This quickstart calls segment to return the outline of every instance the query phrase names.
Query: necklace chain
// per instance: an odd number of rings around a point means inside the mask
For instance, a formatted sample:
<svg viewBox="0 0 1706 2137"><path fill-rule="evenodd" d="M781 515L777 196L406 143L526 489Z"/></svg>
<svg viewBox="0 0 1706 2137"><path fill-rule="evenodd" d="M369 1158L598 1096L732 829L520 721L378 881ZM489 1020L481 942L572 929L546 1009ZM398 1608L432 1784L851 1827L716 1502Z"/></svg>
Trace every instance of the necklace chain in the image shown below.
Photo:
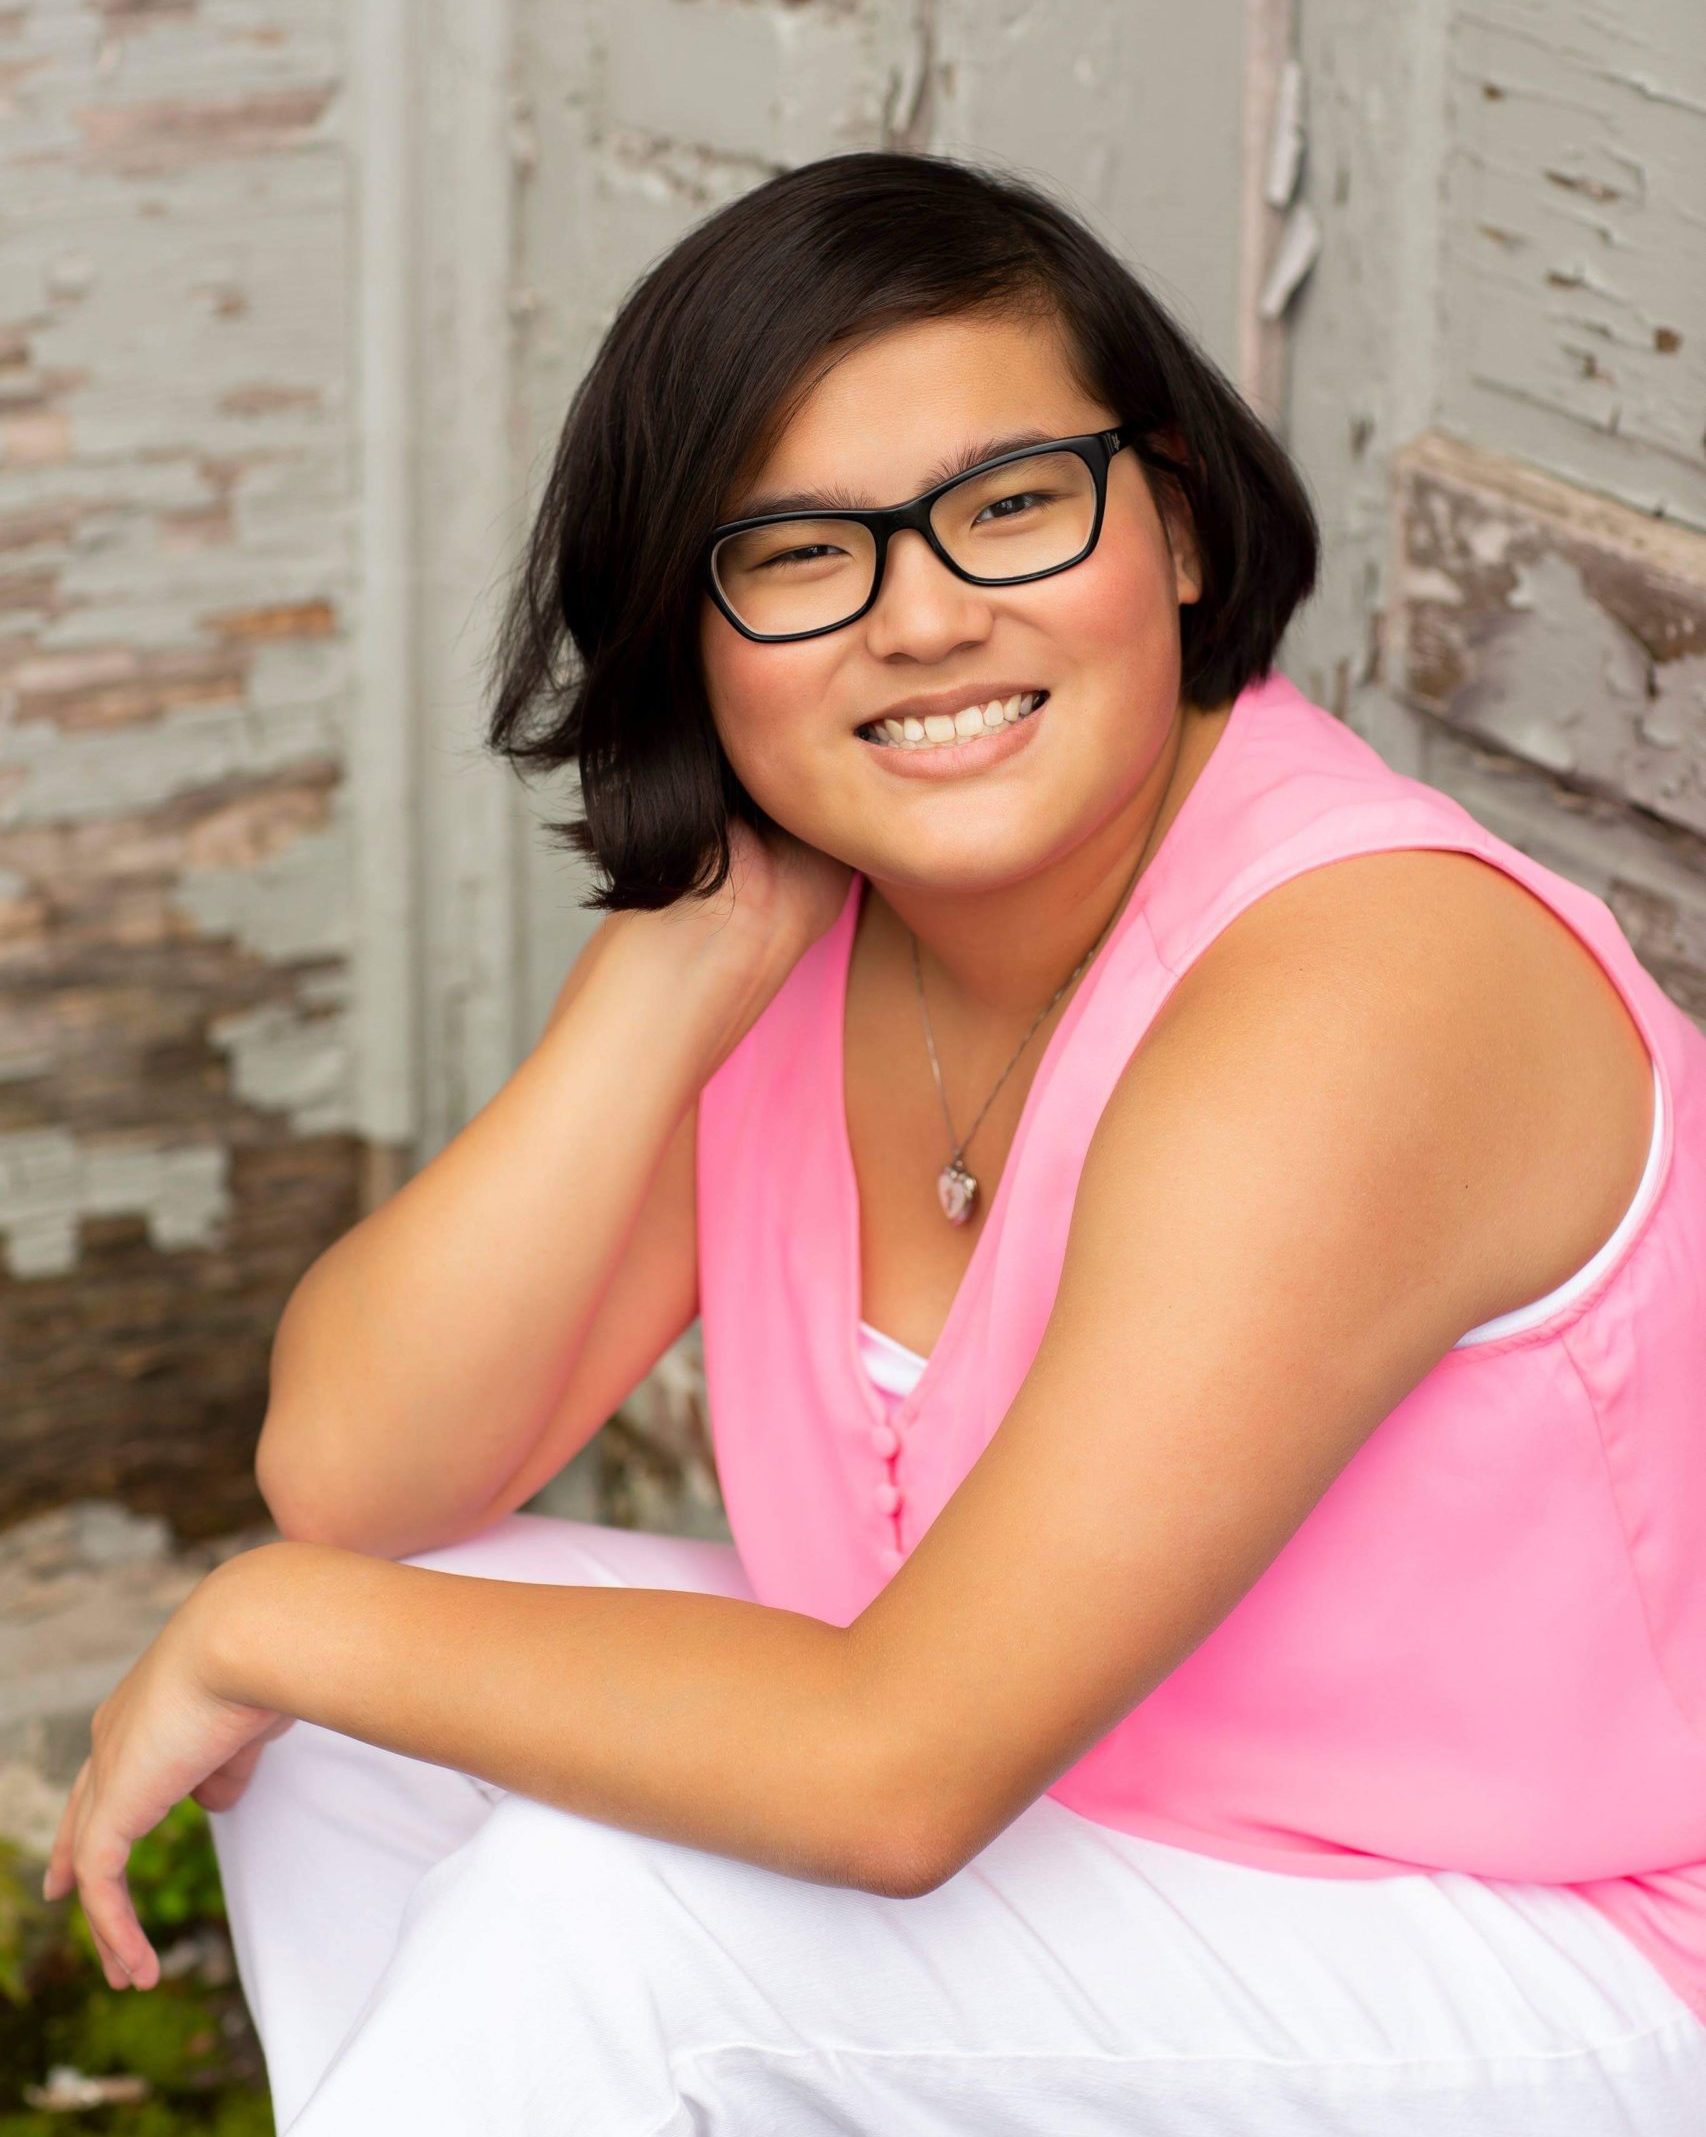
<svg viewBox="0 0 1706 2137"><path fill-rule="evenodd" d="M1149 840L1119 900L1093 943L1033 1022L962 1140L956 1140L924 993L918 940L909 930L913 968L924 1025L927 1048L949 1138L951 1156L938 1175L938 1195L945 1217L957 1226L968 1221L974 1210L980 1184L962 1163L963 1154L1002 1085L1048 1015L1089 964L1114 923L1147 860Z"/></svg>

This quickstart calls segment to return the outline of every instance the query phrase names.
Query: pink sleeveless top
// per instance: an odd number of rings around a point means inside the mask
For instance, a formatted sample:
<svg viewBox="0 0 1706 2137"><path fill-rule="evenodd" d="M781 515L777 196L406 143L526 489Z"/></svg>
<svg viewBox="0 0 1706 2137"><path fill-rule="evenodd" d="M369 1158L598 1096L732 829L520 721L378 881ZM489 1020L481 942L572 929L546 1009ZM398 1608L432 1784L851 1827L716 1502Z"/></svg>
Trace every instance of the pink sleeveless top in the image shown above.
<svg viewBox="0 0 1706 2137"><path fill-rule="evenodd" d="M1440 1869L1574 1886L1631 1938L1706 2021L1706 1037L1647 973L1603 901L1486 830L1454 799L1389 767L1371 746L1276 673L1242 691L1208 760L1045 1044L1007 1159L940 1338L908 1392L889 1395L873 1381L860 1340L860 1217L843 1100L844 991L862 882L700 1094L697 1150L700 1309L712 1436L731 1534L759 1599L844 1626L879 1592L975 1462L1026 1378L1058 1287L1074 1191L1099 1111L1176 979L1233 918L1275 885L1337 857L1400 848L1460 849L1501 868L1545 902L1597 956L1646 1040L1660 1103L1658 1157L1596 1270L1539 1318L1503 1317L1445 1353L1362 1445L1279 1553L1208 1638L1047 1791L1084 1817L1210 1855L1297 1874L1363 1877Z"/></svg>

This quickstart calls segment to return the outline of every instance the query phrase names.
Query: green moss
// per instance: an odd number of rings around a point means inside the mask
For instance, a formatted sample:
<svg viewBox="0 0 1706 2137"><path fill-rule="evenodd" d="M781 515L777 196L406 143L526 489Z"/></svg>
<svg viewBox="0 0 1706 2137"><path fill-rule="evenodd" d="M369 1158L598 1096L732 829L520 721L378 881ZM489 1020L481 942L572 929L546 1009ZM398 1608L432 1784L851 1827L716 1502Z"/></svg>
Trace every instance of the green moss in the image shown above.
<svg viewBox="0 0 1706 2137"><path fill-rule="evenodd" d="M78 1895L47 1904L39 1894L45 1863L0 1837L0 2137L57 2137L112 2132L134 2137L274 2137L260 2052L237 1983L206 1984L191 1971L146 1990L108 1988ZM186 1798L131 1849L126 1878L141 1926L158 1954L194 1932L226 1922L216 1858L205 1812ZM144 2101L64 2113L29 2108L24 2088L44 2084L54 2064L69 2064L89 2076L130 2075L147 2079L152 2092Z"/></svg>
<svg viewBox="0 0 1706 2137"><path fill-rule="evenodd" d="M109 2130L117 2137L214 2137L275 2137L275 2124L264 2097L233 2094L212 2105L188 2111L155 2099L104 2116L84 2112L68 2118L67 2114L27 2111L14 2115L0 2113L0 2137L80 2137L84 2131Z"/></svg>

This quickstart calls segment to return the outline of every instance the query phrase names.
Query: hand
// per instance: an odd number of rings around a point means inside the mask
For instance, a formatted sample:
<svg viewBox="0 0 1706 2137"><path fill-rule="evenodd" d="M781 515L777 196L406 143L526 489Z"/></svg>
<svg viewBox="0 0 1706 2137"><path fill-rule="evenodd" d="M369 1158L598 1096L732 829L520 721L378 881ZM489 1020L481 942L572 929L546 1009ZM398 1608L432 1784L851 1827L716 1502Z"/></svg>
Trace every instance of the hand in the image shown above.
<svg viewBox="0 0 1706 2137"><path fill-rule="evenodd" d="M678 976L680 992L671 994L673 1003L711 993L713 1034L697 1069L702 1082L715 1072L771 1000L803 953L828 930L845 905L853 869L793 835L779 830L762 835L737 818L730 825L731 865L728 879L711 898L689 894L660 909L626 909L609 916L604 924L620 954L663 959L668 973Z"/></svg>
<svg viewBox="0 0 1706 2137"><path fill-rule="evenodd" d="M790 964L832 926L844 906L853 871L850 866L779 827L762 835L738 818L730 825L732 893L736 911L763 914L772 934L783 939Z"/></svg>
<svg viewBox="0 0 1706 2137"><path fill-rule="evenodd" d="M709 899L690 894L657 911L632 916L637 923L666 937L689 940L696 950L730 954L780 980L809 946L828 930L843 908L853 872L850 866L778 827L761 833L736 817L729 824L730 872L723 886Z"/></svg>
<svg viewBox="0 0 1706 2137"><path fill-rule="evenodd" d="M42 1897L56 1900L76 1886L110 1986L152 1987L159 1981L159 1960L140 1928L124 1875L130 1847L187 1794L208 1810L228 1809L244 1792L263 1744L288 1728L295 1717L232 1701L215 1692L209 1680L210 1631L230 1594L217 1577L242 1561L233 1559L201 1582L92 1717L90 1754L77 1775L51 1851Z"/></svg>

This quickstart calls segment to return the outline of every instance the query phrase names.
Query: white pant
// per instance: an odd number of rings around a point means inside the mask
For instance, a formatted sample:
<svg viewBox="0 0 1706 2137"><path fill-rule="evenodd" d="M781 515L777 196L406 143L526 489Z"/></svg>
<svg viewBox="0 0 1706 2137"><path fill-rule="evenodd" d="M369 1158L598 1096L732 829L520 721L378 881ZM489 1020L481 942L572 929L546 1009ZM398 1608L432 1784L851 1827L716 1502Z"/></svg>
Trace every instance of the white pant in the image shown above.
<svg viewBox="0 0 1706 2137"><path fill-rule="evenodd" d="M243 1798L211 1819L243 1986L265 2050L279 2137L476 2137L865 2137L1104 2137L1700 2137L1706 2130L1706 2026L1623 1935L1569 1889L1440 1873L1340 1881L1246 1867L1100 1826L1043 1796L957 1875L921 1898L889 1898L808 1881L588 1819L301 1721L265 1747ZM406 1561L478 1577L750 1594L732 1546L518 1513L464 1543Z"/></svg>

